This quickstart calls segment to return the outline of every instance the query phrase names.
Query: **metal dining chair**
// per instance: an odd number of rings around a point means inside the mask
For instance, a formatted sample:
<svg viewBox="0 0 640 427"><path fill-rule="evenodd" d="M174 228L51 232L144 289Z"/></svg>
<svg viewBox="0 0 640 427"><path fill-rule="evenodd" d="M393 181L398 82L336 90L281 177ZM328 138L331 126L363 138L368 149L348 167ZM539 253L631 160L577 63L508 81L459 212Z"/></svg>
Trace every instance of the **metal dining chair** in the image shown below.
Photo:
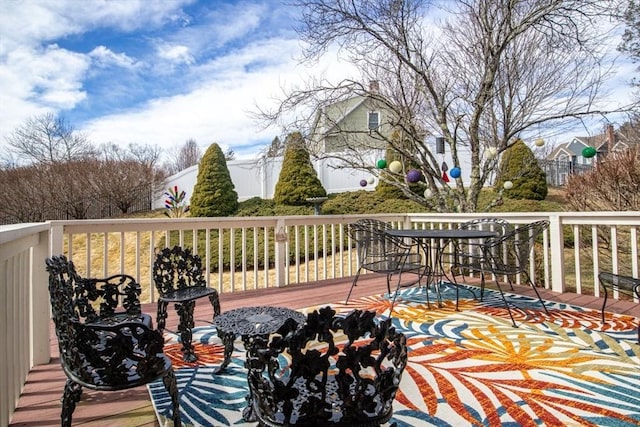
<svg viewBox="0 0 640 427"><path fill-rule="evenodd" d="M464 280L466 272L479 272L482 276L484 273L484 259L483 246L486 239L472 239L468 240L455 240L451 241L452 251L440 257L441 261L446 258L450 261L450 268L451 280L455 287L456 293L456 311L459 307L459 287L456 278L456 271ZM486 230L496 232L496 237L504 236L512 227L510 223L502 218L491 217L473 219L460 224L458 228L466 230ZM476 299L477 297L474 291L470 289ZM514 289L510 280L509 281L512 290Z"/></svg>
<svg viewBox="0 0 640 427"><path fill-rule="evenodd" d="M180 336L182 345L183 359L187 362L193 362L198 359L192 343L192 330L194 326L194 311L196 300L205 297L209 299L213 309L213 319L221 313L219 297L216 289L208 287L205 278L201 258L189 249L178 246L171 248L165 248L157 252L153 267L153 279L159 294L157 306L157 327L160 332L164 331L168 315L167 310L168 303L173 303L179 316L178 328L177 332Z"/></svg>
<svg viewBox="0 0 640 427"><path fill-rule="evenodd" d="M497 288L508 312L514 327L517 327L513 314L500 284L500 277L507 277L511 280L518 275L523 276L526 282L530 284L544 309L545 313L550 314L529 274L529 260L537 238L549 227L549 220L542 220L512 228L503 235L487 239L480 243L474 252L468 254L464 268L480 273L480 299L484 297L485 275L490 273L493 277Z"/></svg>
<svg viewBox="0 0 640 427"><path fill-rule="evenodd" d="M83 388L100 391L119 391L148 384L161 378L171 401L173 426L181 425L177 382L170 359L163 351L164 340L161 333L153 328L151 316L142 312L139 298L141 291L140 284L132 277L121 273L104 278L82 278L76 271L73 262L62 255L45 259L46 269L49 275L49 289L51 308L59 350L61 366L67 378L62 396L61 427L71 427L73 413L83 393ZM108 400L106 396L100 399Z"/></svg>
<svg viewBox="0 0 640 427"><path fill-rule="evenodd" d="M402 283L402 274L409 273L415 275L414 280L405 283L404 286L409 286L420 282L421 278L430 271L430 263L424 258L429 255L421 252L416 246L396 237L391 236L385 232L393 228L390 224L376 220L362 220L349 224L348 233L356 243L358 260L358 268L345 301L347 305L352 293L363 270L386 275L387 292L392 299L391 311L392 310ZM393 275L397 275L397 282L396 289L392 297L391 284Z"/></svg>
<svg viewBox="0 0 640 427"><path fill-rule="evenodd" d="M604 296L601 311L601 320L604 325L605 321L605 309L610 291L626 295L630 297L635 297L640 301L640 278L634 278L634 277L617 274L610 272L600 272L598 276L600 285L603 291ZM638 326L638 344L640 344L640 320Z"/></svg>

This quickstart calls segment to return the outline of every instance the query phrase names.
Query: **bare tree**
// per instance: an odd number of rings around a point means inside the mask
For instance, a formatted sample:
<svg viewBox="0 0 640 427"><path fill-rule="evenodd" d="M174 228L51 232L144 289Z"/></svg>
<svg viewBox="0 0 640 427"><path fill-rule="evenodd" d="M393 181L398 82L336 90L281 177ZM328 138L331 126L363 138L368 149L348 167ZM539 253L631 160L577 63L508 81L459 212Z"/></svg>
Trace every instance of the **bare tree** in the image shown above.
<svg viewBox="0 0 640 427"><path fill-rule="evenodd" d="M170 160L165 164L165 168L169 174L174 174L197 164L202 156L202 152L196 141L192 138L190 138L180 147L169 153Z"/></svg>
<svg viewBox="0 0 640 427"><path fill-rule="evenodd" d="M85 136L79 133L62 117L49 113L28 118L24 124L15 129L13 133L6 137L8 145L18 159L22 159L26 163L49 163L73 160L94 156L94 147Z"/></svg>
<svg viewBox="0 0 640 427"><path fill-rule="evenodd" d="M156 166L160 157L160 148L145 145L131 144L125 149L113 144L106 144L101 147L101 160L92 175L91 184L99 196L107 199L123 213L127 213L131 207L141 198L149 197L149 193L154 193L160 190L164 184L165 174Z"/></svg>
<svg viewBox="0 0 640 427"><path fill-rule="evenodd" d="M424 178L420 186L405 184L405 170L398 173L377 170L375 164L362 156L363 143L353 144L352 130L343 132L345 150L339 153L320 153L325 156L340 158L344 166L366 170L402 190L409 198L438 210L477 211L480 191L492 176L499 156L519 139L534 136L541 126L560 126L578 117L611 112L599 107L603 84L610 71L603 59L605 54L601 21L612 13L612 2L601 0L457 0L435 2L414 0L346 1L324 0L293 0L302 10L302 21L298 31L306 47L304 59L312 62L334 47L361 72L359 78L334 84L321 79L308 81L305 86L286 91L277 109L259 111L258 115L269 123L279 123L287 128L307 130L327 105L356 96L365 96L392 113L386 115L384 124L396 130L391 136L375 131L365 130L371 148L388 147L406 164L417 165ZM455 178L455 186L443 179L442 161L428 143L436 137L443 137L455 167L460 165L463 158L470 158L469 183ZM362 82L379 81L375 91ZM298 119L293 123L283 123L293 112ZM432 16L443 17L435 23Z"/></svg>

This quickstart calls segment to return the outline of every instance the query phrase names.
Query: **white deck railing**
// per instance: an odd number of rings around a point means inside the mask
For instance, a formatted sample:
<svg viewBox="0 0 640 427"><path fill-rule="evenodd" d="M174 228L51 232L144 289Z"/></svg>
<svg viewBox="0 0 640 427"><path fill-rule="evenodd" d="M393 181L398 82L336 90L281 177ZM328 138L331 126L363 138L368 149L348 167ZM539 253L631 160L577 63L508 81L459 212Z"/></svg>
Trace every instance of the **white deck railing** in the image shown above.
<svg viewBox="0 0 640 427"><path fill-rule="evenodd" d="M206 263L208 284L222 292L234 292L353 276L357 267L356 253L347 233L347 224L366 216L314 216L93 220L61 221L0 227L0 340L3 344L0 352L0 426L8 423L31 367L48 362L50 357L48 283L44 267L44 257L63 253L75 262L80 274L87 277L102 277L122 272L132 275L142 284L144 302L154 302L156 297L150 276L155 248L177 244L194 247ZM529 266L537 283L558 292L568 291L599 296L597 273L604 270L638 276L638 229L640 225L640 212L554 213L500 213L501 217L516 225L549 218L551 224ZM398 227L451 228L471 218L496 215L468 214L384 214L367 216L393 222ZM232 263L226 249L235 254Z"/></svg>

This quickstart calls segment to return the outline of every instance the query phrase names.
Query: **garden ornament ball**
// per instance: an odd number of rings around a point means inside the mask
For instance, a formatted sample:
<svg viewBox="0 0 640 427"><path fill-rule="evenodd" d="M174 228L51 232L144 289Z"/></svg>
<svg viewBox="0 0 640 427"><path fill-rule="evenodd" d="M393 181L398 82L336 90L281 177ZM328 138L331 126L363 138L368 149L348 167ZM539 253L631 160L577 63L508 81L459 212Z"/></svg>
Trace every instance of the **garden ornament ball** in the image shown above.
<svg viewBox="0 0 640 427"><path fill-rule="evenodd" d="M460 168L456 167L455 167L451 169L449 173L452 178L458 178L461 176L461 172Z"/></svg>
<svg viewBox="0 0 640 427"><path fill-rule="evenodd" d="M504 189L508 190L512 188L513 188L513 182L511 181L505 181L503 185Z"/></svg>
<svg viewBox="0 0 640 427"><path fill-rule="evenodd" d="M541 147L544 146L545 142L544 139L540 138L538 138L537 140L536 138L535 144L537 147Z"/></svg>
<svg viewBox="0 0 640 427"><path fill-rule="evenodd" d="M366 187L367 185L367 180L363 179L361 180L360 181L360 186L362 187Z"/></svg>
<svg viewBox="0 0 640 427"><path fill-rule="evenodd" d="M373 184L375 183L375 179L374 177L370 177L368 180L368 184L372 185Z"/></svg>
<svg viewBox="0 0 640 427"><path fill-rule="evenodd" d="M582 153L583 157L587 158L591 158L594 157L597 153L596 149L592 147L585 147L582 151Z"/></svg>
<svg viewBox="0 0 640 427"><path fill-rule="evenodd" d="M386 168L387 164L387 161L384 159L379 159L376 164L378 169L382 169Z"/></svg>
<svg viewBox="0 0 640 427"><path fill-rule="evenodd" d="M400 161L394 160L396 161L392 161L389 165L389 170L394 173L400 173L402 170L402 164Z"/></svg>
<svg viewBox="0 0 640 427"><path fill-rule="evenodd" d="M409 183L415 183L419 181L420 180L422 176L421 172L415 169L412 169L408 171L406 178Z"/></svg>
<svg viewBox="0 0 640 427"><path fill-rule="evenodd" d="M433 195L433 191L431 189L427 188L424 192L424 197L427 198L427 199L432 197Z"/></svg>

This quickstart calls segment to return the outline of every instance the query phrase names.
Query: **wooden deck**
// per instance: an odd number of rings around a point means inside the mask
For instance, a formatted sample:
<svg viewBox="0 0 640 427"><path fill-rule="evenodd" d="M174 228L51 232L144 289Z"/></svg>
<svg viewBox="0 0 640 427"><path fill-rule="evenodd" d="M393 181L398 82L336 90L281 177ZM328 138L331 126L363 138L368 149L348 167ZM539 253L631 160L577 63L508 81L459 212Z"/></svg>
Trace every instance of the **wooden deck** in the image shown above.
<svg viewBox="0 0 640 427"><path fill-rule="evenodd" d="M97 392L86 389L73 415L73 426L159 426L146 387L141 387L120 392ZM55 334L51 325L52 349L52 359L49 364L35 367L31 372L10 425L15 426L39 427L60 425L60 400L66 378L60 368ZM343 302L350 285L350 279L330 280L278 289L264 289L239 293L221 295L222 311L245 306L262 305L281 306L296 309L322 304ZM559 294L539 288L543 299L598 309L603 305L601 299L583 295L571 294ZM370 274L362 277L353 292L352 298L378 294L386 290L384 276ZM607 310L612 312L640 317L640 306L632 302L622 301L618 302L610 301ZM196 319L211 319L212 311L207 299L197 304L196 311ZM515 293L535 296L531 287L515 286ZM170 310L167 325L169 329L174 328L177 321L174 310ZM143 311L155 315L155 304L143 305Z"/></svg>

